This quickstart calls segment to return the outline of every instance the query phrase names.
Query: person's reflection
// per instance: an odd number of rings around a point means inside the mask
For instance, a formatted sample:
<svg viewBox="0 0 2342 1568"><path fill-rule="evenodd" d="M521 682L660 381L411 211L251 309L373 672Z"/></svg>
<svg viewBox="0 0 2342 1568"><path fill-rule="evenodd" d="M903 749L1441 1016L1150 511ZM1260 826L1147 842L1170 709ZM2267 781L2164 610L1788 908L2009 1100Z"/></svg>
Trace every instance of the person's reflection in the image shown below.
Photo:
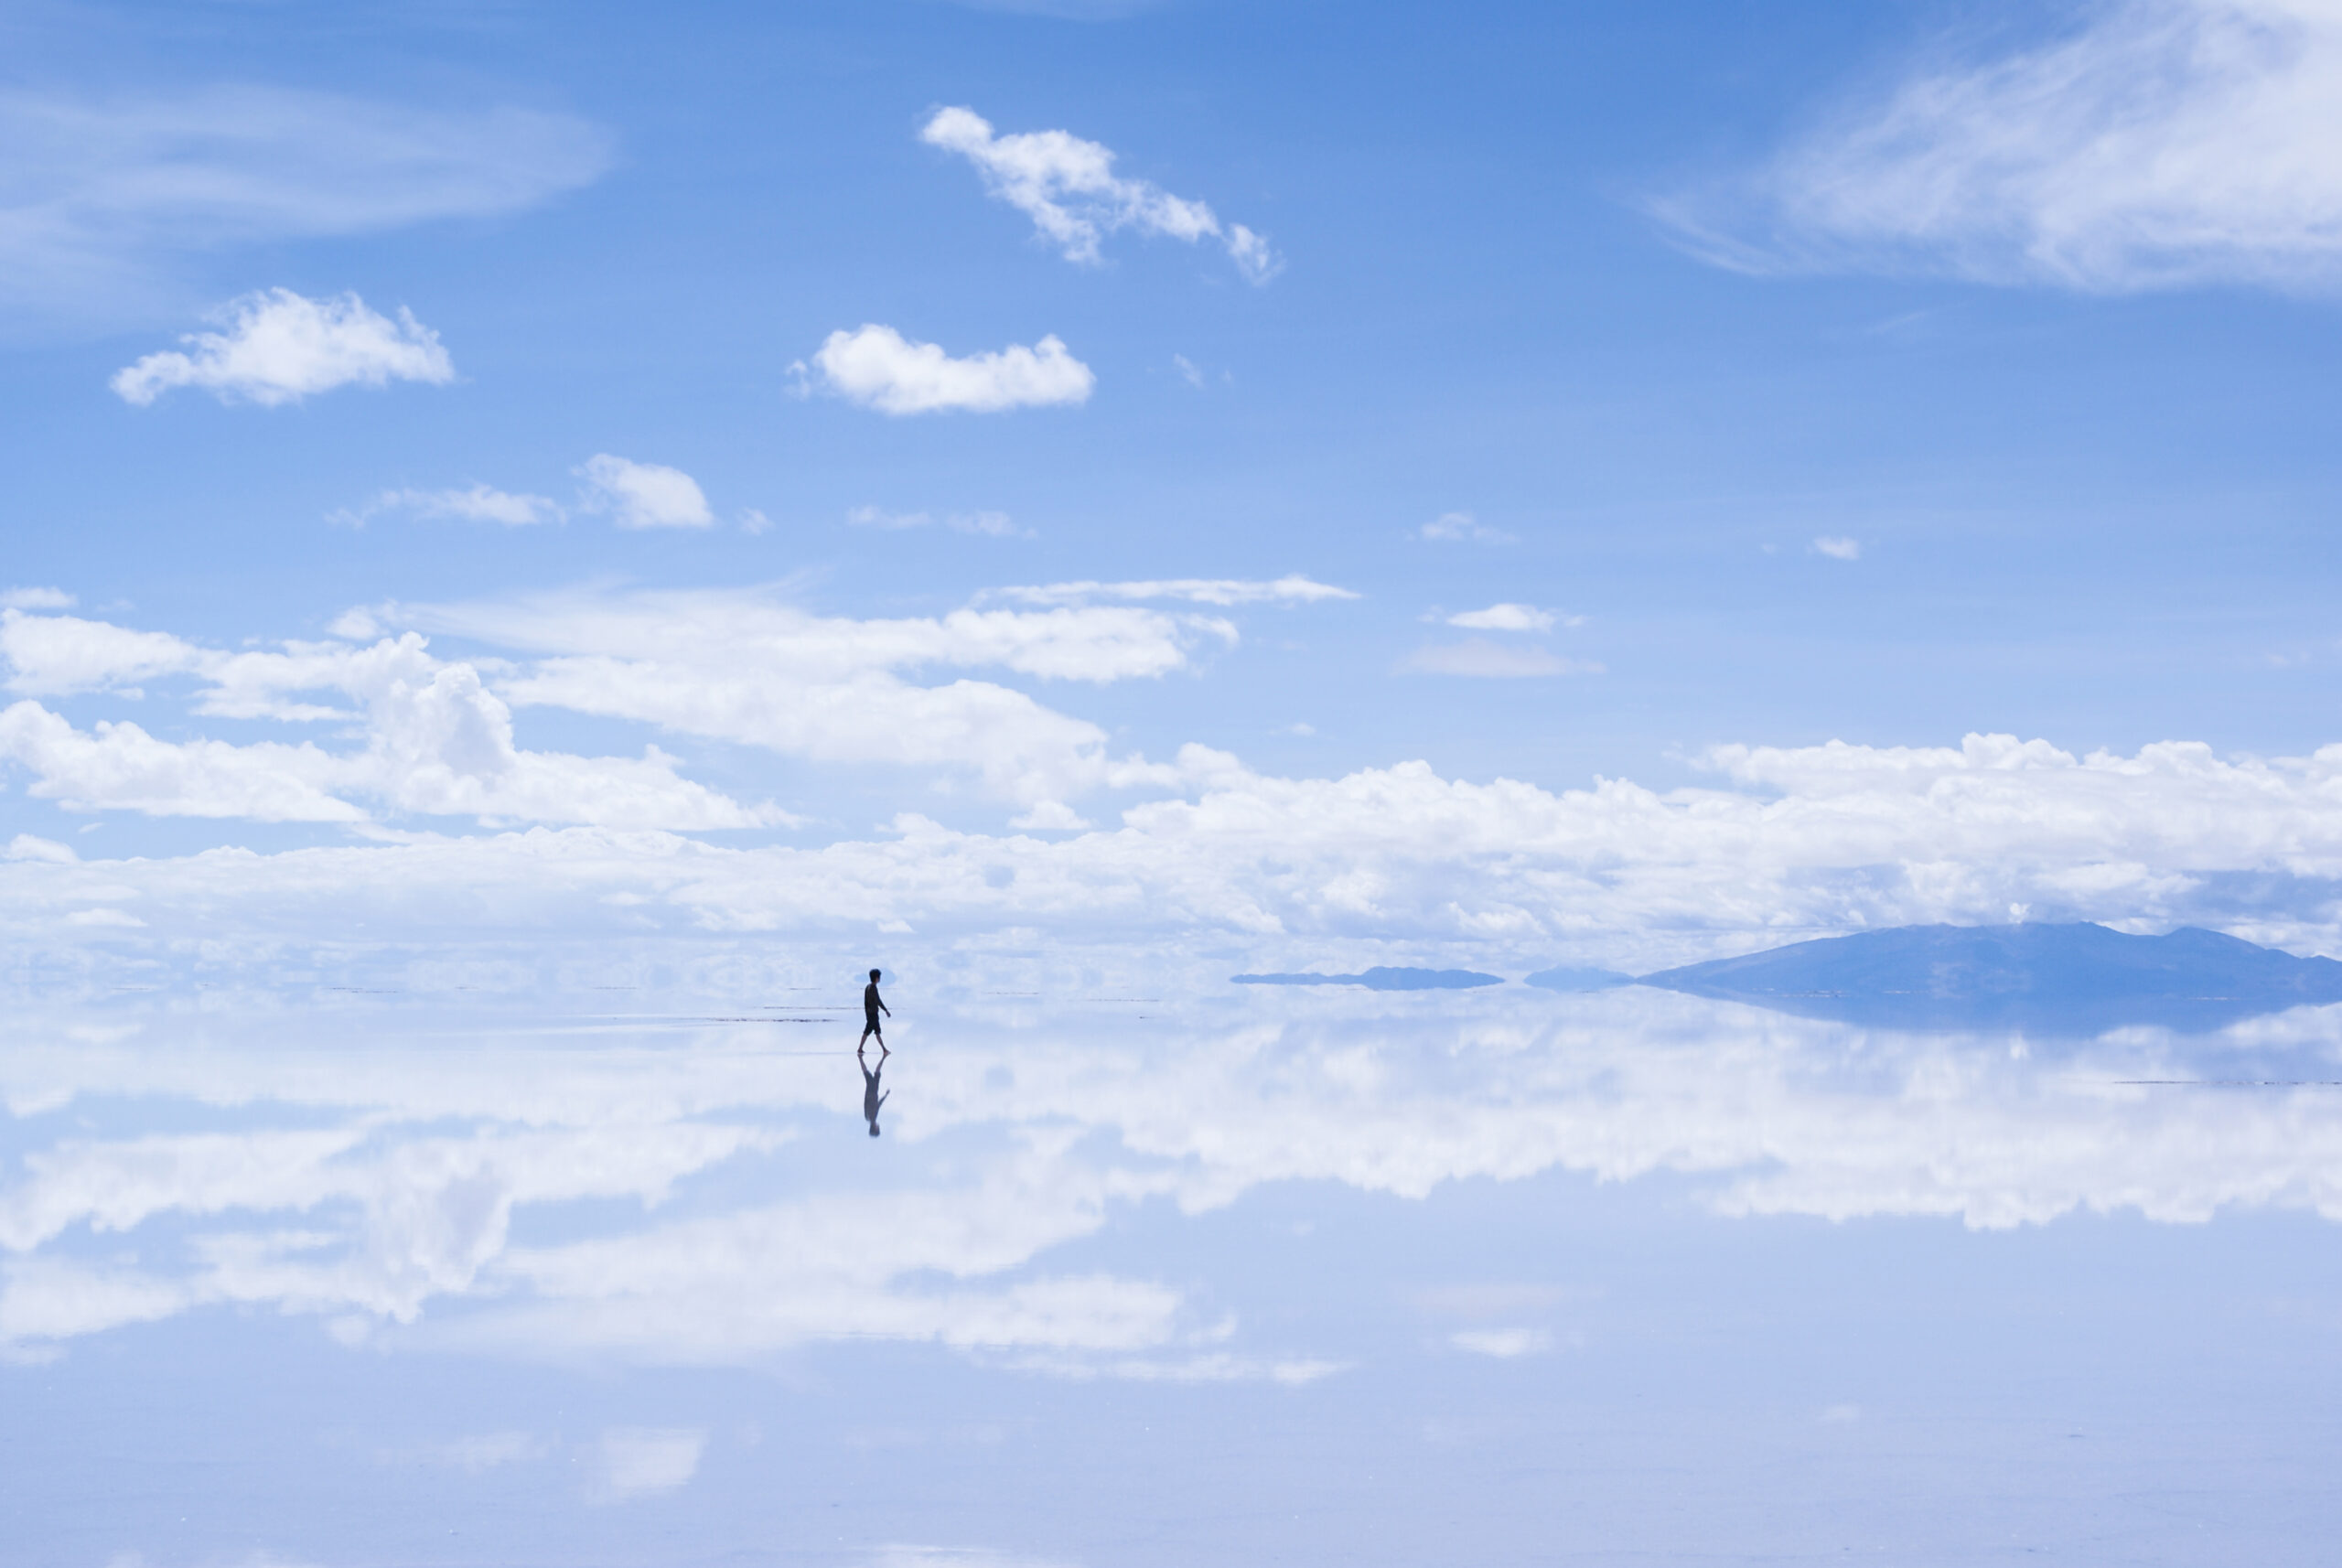
<svg viewBox="0 0 2342 1568"><path fill-rule="evenodd" d="M880 1108L891 1091L881 1093L880 1079L887 1057L891 1054L881 1038L881 1061L875 1070L867 1066L863 1047L857 1046L857 1062L861 1068L865 1084L863 1113L868 1124L869 1136L879 1137L881 1130L877 1120Z"/></svg>

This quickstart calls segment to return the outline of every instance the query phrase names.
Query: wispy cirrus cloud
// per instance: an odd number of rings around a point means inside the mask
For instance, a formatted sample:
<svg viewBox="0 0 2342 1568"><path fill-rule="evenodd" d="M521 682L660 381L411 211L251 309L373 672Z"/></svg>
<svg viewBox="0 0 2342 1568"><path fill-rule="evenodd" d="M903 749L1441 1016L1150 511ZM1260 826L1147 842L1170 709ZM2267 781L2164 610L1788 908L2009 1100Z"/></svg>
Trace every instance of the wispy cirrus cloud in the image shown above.
<svg viewBox="0 0 2342 1568"><path fill-rule="evenodd" d="M924 511L891 512L872 504L852 509L845 517L851 526L893 532L912 530L939 525L951 532L994 538L1032 537L1032 531L1018 529L1008 513L994 510L944 513L939 516Z"/></svg>
<svg viewBox="0 0 2342 1568"><path fill-rule="evenodd" d="M850 403L892 415L948 412L997 413L1021 407L1080 404L1089 400L1096 376L1053 334L1028 347L1013 344L1003 349L955 359L937 344L910 340L889 326L867 324L854 330L833 330L813 356L810 369L802 360L791 368L808 391L814 385Z"/></svg>
<svg viewBox="0 0 2342 1568"><path fill-rule="evenodd" d="M544 496L504 491L478 482L468 488L429 490L401 489L385 490L360 506L339 510L328 514L328 521L350 527L361 527L376 516L399 512L421 520L448 519L517 527L564 521L566 514L559 503Z"/></svg>
<svg viewBox="0 0 2342 1568"><path fill-rule="evenodd" d="M107 95L53 91L0 92L0 310L36 308L45 319L109 320L149 316L181 294L175 274L194 256L242 245L305 237L373 232L432 220L511 212L592 181L609 166L613 144L607 133L576 116L513 108L439 109L270 86L222 86L167 93Z"/></svg>
<svg viewBox="0 0 2342 1568"><path fill-rule="evenodd" d="M1542 632L1552 630L1558 619L1552 612L1530 606L1514 603L1499 603L1480 610L1456 613L1445 618L1445 624L1465 629L1522 632ZM1571 624L1576 624L1577 618L1571 618Z"/></svg>
<svg viewBox="0 0 2342 1568"><path fill-rule="evenodd" d="M1103 235L1123 229L1193 242L1208 238L1219 241L1242 274L1255 285L1266 284L1284 264L1264 237L1240 223L1223 224L1207 203L1175 196L1149 181L1115 176L1113 150L1060 130L996 135L991 124L967 107L947 107L937 112L920 132L923 142L965 157L978 169L990 194L1024 212L1069 262L1096 263Z"/></svg>
<svg viewBox="0 0 2342 1568"><path fill-rule="evenodd" d="M1173 579L1112 582L1084 581L992 589L987 596L1036 605L1071 605L1101 599L1136 601L1168 599L1230 607L1244 604L1277 602L1303 603L1359 598L1358 593L1295 575L1273 580L1227 579Z"/></svg>
<svg viewBox="0 0 2342 1568"><path fill-rule="evenodd" d="M1513 542L1513 535L1479 522L1471 512L1448 511L1422 526L1418 536L1428 542L1473 542L1489 543Z"/></svg>
<svg viewBox="0 0 2342 1568"><path fill-rule="evenodd" d="M1568 659L1538 648L1500 644L1477 637L1458 643L1426 645L1408 655L1399 665L1400 672L1478 678L1507 679L1605 673L1605 667L1598 663Z"/></svg>
<svg viewBox="0 0 2342 1568"><path fill-rule="evenodd" d="M382 387L396 380L443 385L455 380L454 365L437 336L402 306L394 320L370 309L355 293L316 301L282 287L242 295L215 313L220 329L184 336L185 349L150 353L115 374L108 384L124 401L145 407L173 389L192 387L210 392L223 403L247 402L273 407L348 385Z"/></svg>
<svg viewBox="0 0 2342 1568"><path fill-rule="evenodd" d="M1758 274L1827 271L1914 273L2107 292L2223 283L2325 289L2342 285L2342 12L2326 0L2120 0L2083 10L2080 24L2034 46L1982 59L1944 49L1911 66L1885 95L1850 105L1750 175L1649 203L1693 252L1724 266Z"/></svg>

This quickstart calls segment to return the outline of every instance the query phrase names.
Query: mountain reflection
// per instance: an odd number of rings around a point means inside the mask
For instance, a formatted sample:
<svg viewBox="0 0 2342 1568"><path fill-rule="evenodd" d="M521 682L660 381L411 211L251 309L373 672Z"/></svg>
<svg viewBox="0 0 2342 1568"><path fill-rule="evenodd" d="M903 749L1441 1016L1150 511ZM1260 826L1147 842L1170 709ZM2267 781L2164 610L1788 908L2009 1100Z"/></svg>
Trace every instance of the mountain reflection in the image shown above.
<svg viewBox="0 0 2342 1568"><path fill-rule="evenodd" d="M1059 1252L1154 1197L1192 1217L1272 1183L1316 1180L1408 1198L1472 1176L1509 1181L1558 1169L1620 1182L1673 1172L1723 1215L1946 1215L1982 1228L2040 1222L2080 1208L2198 1220L2229 1205L2342 1209L2342 1121L2331 1116L2342 1009L2303 1009L2193 1037L2139 1028L2039 1050L2022 1034L1895 1035L1638 988L1562 999L1510 988L1420 999L1307 992L1115 1023L973 1001L948 1009L950 1047L920 1045L920 1096L898 1115L895 1159L833 1165L838 1057L779 1022L537 1020L525 1028L346 1007L317 1030L283 1014L231 1020L149 1001L20 1021L0 1067L13 1167L0 1189L0 1343L38 1356L79 1337L228 1303L318 1316L344 1342L725 1363L843 1335L929 1341L1026 1364L1144 1376L1305 1378L1316 1363L1262 1354L1186 1290ZM876 1131L885 1056L864 1069L864 1120ZM2188 1088L2209 1079L2301 1085L2246 1091Z"/></svg>

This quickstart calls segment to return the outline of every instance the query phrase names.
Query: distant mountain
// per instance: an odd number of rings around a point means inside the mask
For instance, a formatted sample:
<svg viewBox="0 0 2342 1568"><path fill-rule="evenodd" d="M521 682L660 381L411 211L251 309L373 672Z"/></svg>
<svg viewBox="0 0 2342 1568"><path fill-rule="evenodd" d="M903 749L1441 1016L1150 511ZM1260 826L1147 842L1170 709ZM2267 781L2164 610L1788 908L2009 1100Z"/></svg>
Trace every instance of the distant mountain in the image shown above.
<svg viewBox="0 0 2342 1568"><path fill-rule="evenodd" d="M1230 978L1234 983L1289 985L1357 985L1381 991L1462 989L1503 983L1502 977L1461 970L1439 970L1377 966L1359 974L1286 973L1239 974Z"/></svg>
<svg viewBox="0 0 2342 1568"><path fill-rule="evenodd" d="M2160 937L2130 936L2094 923L1908 927L1812 941L1644 975L1643 984L1820 1017L1889 1027L1954 1028L2015 1026L2051 1032L2095 1033L2127 1025L2157 1025L2189 1032L2216 1028L2241 1018L2303 1004L2342 1002L2342 963L2327 958L2303 958L2209 930L2186 927Z"/></svg>

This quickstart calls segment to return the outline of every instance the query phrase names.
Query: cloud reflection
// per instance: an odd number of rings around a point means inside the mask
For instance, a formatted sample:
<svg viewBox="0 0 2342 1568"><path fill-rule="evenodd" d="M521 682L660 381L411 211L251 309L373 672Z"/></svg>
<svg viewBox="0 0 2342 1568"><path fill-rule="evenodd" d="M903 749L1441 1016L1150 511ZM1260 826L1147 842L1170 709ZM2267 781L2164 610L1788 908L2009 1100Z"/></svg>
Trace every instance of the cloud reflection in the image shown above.
<svg viewBox="0 0 2342 1568"><path fill-rule="evenodd" d="M2301 1009L2199 1037L2137 1028L2079 1042L1887 1033L1642 990L1564 997L1503 988L1434 997L1249 995L1148 1009L972 1002L927 1009L893 1069L915 1076L893 1139L871 1144L831 1051L768 1026L643 1018L571 1030L350 1011L328 1049L282 1037L283 1017L228 1028L148 1001L24 1022L0 1069L16 1158L0 1187L0 1341L20 1360L84 1336L225 1303L317 1317L347 1345L673 1364L752 1364L818 1340L920 1341L998 1366L1059 1376L1305 1382L1342 1365L1321 1348L1269 1343L1214 1303L1249 1260L1230 1254L1172 1281L1077 1250L1144 1205L1194 1218L1273 1183L1316 1181L1409 1199L1457 1181L1573 1172L1613 1182L1686 1176L1718 1215L1953 1216L1973 1228L2042 1223L2074 1211L2133 1210L2156 1221L2202 1221L2224 1208L2279 1206L2342 1218L2342 1122L2332 1115L2342 1009ZM1509 1358L1553 1348L1540 1298L1460 1285L1424 1295L1457 1350ZM675 1445L606 1467L602 1496L633 1497L689 1470ZM2186 1086L2205 1080L2300 1083L2250 1091Z"/></svg>

